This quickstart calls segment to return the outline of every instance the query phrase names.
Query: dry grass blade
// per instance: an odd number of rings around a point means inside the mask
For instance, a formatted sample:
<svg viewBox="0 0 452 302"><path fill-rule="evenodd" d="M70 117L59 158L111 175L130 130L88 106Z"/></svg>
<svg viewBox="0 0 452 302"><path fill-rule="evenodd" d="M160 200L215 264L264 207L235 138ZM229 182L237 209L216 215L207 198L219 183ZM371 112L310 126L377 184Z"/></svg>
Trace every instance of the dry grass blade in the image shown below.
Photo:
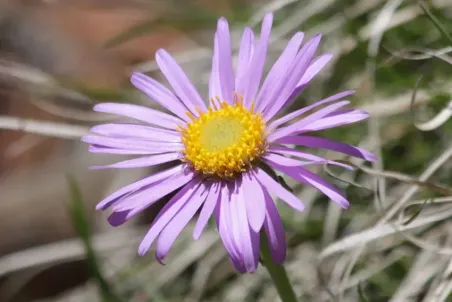
<svg viewBox="0 0 452 302"><path fill-rule="evenodd" d="M422 131L431 131L439 127L449 120L452 115L452 100L433 118L426 122L416 122L414 105L416 98L417 92L423 76L420 76L415 85L412 96L410 106L410 114L413 125L418 129Z"/></svg>
<svg viewBox="0 0 452 302"><path fill-rule="evenodd" d="M412 230L416 228L447 219L452 215L452 209L448 208L445 208L429 214L425 214L421 217L419 217L409 225L399 225L395 228L392 223L387 223L364 230L348 236L329 245L320 253L320 258L324 258L336 253L354 248L370 242L377 239L399 232L404 231Z"/></svg>
<svg viewBox="0 0 452 302"><path fill-rule="evenodd" d="M338 175L331 170L329 166L331 166L331 164L327 163L326 162L323 166L325 172L331 177L342 182L355 187L363 189L370 192L373 192L373 190L355 182L350 180L346 180L341 176ZM354 166L356 165L350 164Z"/></svg>
<svg viewBox="0 0 452 302"><path fill-rule="evenodd" d="M358 271L350 276L348 284L345 284L343 290L357 286L361 283L367 280L376 274L398 261L403 257L404 257L409 253L405 249L401 248L400 249L396 249L390 253L386 256L379 259L373 263L371 263L364 268Z"/></svg>
<svg viewBox="0 0 452 302"><path fill-rule="evenodd" d="M347 162L347 164L351 165L355 168L360 170L370 175L383 178L395 180L410 184L413 184L423 188L443 194L448 195L452 195L452 188L447 187L445 186L418 180L414 178L404 174L396 172L390 171L382 171L374 169L364 166L360 166ZM374 191L371 189L366 187L355 182L349 181L342 178L333 173L328 167L328 162L324 166L326 171L330 176L343 182L369 191Z"/></svg>
<svg viewBox="0 0 452 302"><path fill-rule="evenodd" d="M412 215L408 219L401 223L404 225L407 225L414 221L420 214L424 208L427 203L431 202L430 198L429 200L425 200ZM408 208L407 206L404 210L404 213ZM401 213L402 215L402 212Z"/></svg>
<svg viewBox="0 0 452 302"><path fill-rule="evenodd" d="M409 188L405 192L402 197L395 203L393 205L384 215L378 223L379 225L383 224L393 217L402 209L412 196L416 193L419 188L417 185L414 185ZM436 158L419 177L419 181L423 182L428 180L434 173L442 167L444 163L452 157L452 146L450 146Z"/></svg>
<svg viewBox="0 0 452 302"><path fill-rule="evenodd" d="M425 297L423 302L434 301L446 301L450 295L452 291L452 260L450 260L446 266L441 266L445 268L441 275L439 275L439 282L434 283Z"/></svg>
<svg viewBox="0 0 452 302"><path fill-rule="evenodd" d="M400 59L409 60L426 60L431 58L436 57L440 58L441 56L452 52L452 48L450 45L449 47L445 47L437 50L424 48L414 47L410 47L399 50L392 50L385 47L386 51L388 51L393 56ZM390 58L388 61L392 60L394 58Z"/></svg>
<svg viewBox="0 0 452 302"><path fill-rule="evenodd" d="M46 136L68 139L78 139L84 135L88 134L88 128L83 126L50 122L39 121L8 116L0 116L0 129L15 130Z"/></svg>
<svg viewBox="0 0 452 302"><path fill-rule="evenodd" d="M84 259L85 253L83 244L77 239L71 239L20 251L12 254L6 255L0 258L0 276L4 276L7 274L29 268L56 263L70 262L75 260ZM118 249L128 245L138 244L143 231L135 229L133 230L122 230L101 234L94 235L92 239L94 249L99 253L103 253Z"/></svg>
<svg viewBox="0 0 452 302"><path fill-rule="evenodd" d="M438 271L444 264L444 260L436 254L429 251L420 251L416 256L405 278L401 283L399 288L393 296L389 301L392 302L400 302L411 301L410 297L414 296L420 292L431 277L435 275Z"/></svg>
<svg viewBox="0 0 452 302"><path fill-rule="evenodd" d="M423 188L443 194L448 195L452 194L452 189L445 186L418 180L414 178L401 173L389 171L380 171L376 170L363 166L359 167L359 169L371 175L379 177L383 177L388 179L392 179L406 183L416 185Z"/></svg>

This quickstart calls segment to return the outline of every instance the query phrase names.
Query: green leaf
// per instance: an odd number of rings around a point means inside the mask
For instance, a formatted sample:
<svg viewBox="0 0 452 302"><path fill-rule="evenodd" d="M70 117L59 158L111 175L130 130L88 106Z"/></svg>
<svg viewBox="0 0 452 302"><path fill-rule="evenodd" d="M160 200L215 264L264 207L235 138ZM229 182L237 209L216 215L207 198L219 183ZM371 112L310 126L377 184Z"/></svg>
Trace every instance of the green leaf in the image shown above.
<svg viewBox="0 0 452 302"><path fill-rule="evenodd" d="M331 177L342 182L355 187L367 190L372 192L372 189L370 189L366 187L355 182L346 180L342 178L332 171L328 163L325 163L323 166L324 171ZM341 160L337 160L335 161L340 162L351 165L350 164L350 162L345 161Z"/></svg>
<svg viewBox="0 0 452 302"><path fill-rule="evenodd" d="M277 176L277 179L279 182L284 188L292 193L294 193L293 189L290 187L282 176Z"/></svg>
<svg viewBox="0 0 452 302"><path fill-rule="evenodd" d="M285 189L293 193L293 189L288 185L282 176L277 175L275 171L269 166L265 163L264 162L260 162L259 165L262 170L263 170L271 177L276 181L282 185Z"/></svg>
<svg viewBox="0 0 452 302"><path fill-rule="evenodd" d="M90 238L91 234L89 223L85 212L83 198L80 190L74 177L68 174L67 178L70 196L69 213L75 228L77 234L83 242L85 250L88 267L92 278L96 281L100 293L104 302L121 302L121 299L115 295L110 286L104 277L100 269L95 251L92 246Z"/></svg>
<svg viewBox="0 0 452 302"><path fill-rule="evenodd" d="M411 217L401 224L403 225L407 225L414 221L420 214L422 211L425 205L431 201L430 199L426 199L423 204L419 206L418 207L411 216ZM409 207L404 210L407 211ZM412 207L416 206L417 205L413 205Z"/></svg>
<svg viewBox="0 0 452 302"><path fill-rule="evenodd" d="M365 296L364 291L362 287L362 283L359 283L357 287L358 289L359 301L362 302L370 302L368 298Z"/></svg>
<svg viewBox="0 0 452 302"><path fill-rule="evenodd" d="M259 162L259 165L261 169L265 171L268 175L272 177L274 180L279 181L278 176L274 170L264 162Z"/></svg>
<svg viewBox="0 0 452 302"><path fill-rule="evenodd" d="M446 40L448 40L448 42L452 47L452 38L446 30L442 25L441 23L430 10L426 4L423 1L419 0L418 1L418 3L419 5L426 15L432 22L435 26L441 33Z"/></svg>

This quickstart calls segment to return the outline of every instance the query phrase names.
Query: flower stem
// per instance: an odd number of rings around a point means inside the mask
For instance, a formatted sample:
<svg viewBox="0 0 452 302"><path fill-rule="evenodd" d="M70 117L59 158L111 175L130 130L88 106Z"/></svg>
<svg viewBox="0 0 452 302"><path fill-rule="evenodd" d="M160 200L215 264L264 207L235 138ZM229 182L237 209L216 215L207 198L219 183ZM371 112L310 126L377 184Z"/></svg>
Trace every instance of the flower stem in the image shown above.
<svg viewBox="0 0 452 302"><path fill-rule="evenodd" d="M260 252L262 264L265 266L274 284L282 302L296 302L298 301L292 286L290 282L286 271L283 265L274 264L271 255L267 239L265 232L262 232L261 235L261 252Z"/></svg>

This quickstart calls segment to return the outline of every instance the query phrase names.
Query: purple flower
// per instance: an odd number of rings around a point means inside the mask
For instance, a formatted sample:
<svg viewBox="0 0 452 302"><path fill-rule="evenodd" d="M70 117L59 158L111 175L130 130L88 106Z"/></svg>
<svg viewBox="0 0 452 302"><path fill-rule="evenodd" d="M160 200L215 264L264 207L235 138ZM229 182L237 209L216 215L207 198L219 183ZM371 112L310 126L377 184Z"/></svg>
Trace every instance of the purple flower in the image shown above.
<svg viewBox="0 0 452 302"><path fill-rule="evenodd" d="M112 208L112 213L108 220L114 226L121 225L171 192L178 191L161 210L140 245L139 254L144 255L156 240L156 256L159 261L165 258L177 236L198 211L200 212L193 234L194 239L198 239L211 216L215 215L220 236L236 269L241 272L254 272L258 264L261 229L266 232L274 263L282 263L287 255L283 226L273 198L277 197L298 211L304 210L303 202L271 177L263 167L264 164L322 192L343 208L350 206L348 200L338 189L307 169L305 166L328 163L350 168L346 165L319 157L287 146L292 145L328 149L371 161L375 160L374 155L357 147L315 136L310 133L363 120L369 115L361 110L342 108L350 103L341 99L354 93L349 91L339 93L282 117L275 118L331 59L332 54L315 55L321 36L317 34L302 45L303 33L295 34L271 69L260 88L273 16L269 13L263 21L260 37L257 42L251 29L246 27L242 37L235 74L233 69L228 22L223 18L219 19L215 40L209 88L210 101L208 107L176 61L164 49L156 53L156 61L171 86L171 90L144 74L136 73L130 78L133 85L168 110L170 114L131 104L104 103L94 106L96 111L120 115L144 122L140 124L107 124L96 126L90 130L95 134L84 137L84 141L91 144L90 151L98 153L142 155L137 158L98 168L123 168L146 167L173 162L173 167L146 177L119 190L100 202L96 209Z"/></svg>

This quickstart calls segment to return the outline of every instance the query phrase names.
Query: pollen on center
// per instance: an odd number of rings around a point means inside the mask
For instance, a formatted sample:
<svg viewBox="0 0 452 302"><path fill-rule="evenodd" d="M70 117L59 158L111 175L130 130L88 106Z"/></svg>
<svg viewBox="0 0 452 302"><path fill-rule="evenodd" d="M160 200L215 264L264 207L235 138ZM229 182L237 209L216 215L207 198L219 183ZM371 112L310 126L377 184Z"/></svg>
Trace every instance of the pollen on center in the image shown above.
<svg viewBox="0 0 452 302"><path fill-rule="evenodd" d="M240 99L236 97L233 105L226 102L211 100L211 105L207 112L201 112L199 117L192 117L192 121L185 127L180 129L184 146L184 160L188 163L197 171L203 174L223 178L231 178L240 173L245 172L248 168L252 166L253 162L261 156L264 151L265 145L265 123L261 115L254 112L253 108L249 109L245 107Z"/></svg>

